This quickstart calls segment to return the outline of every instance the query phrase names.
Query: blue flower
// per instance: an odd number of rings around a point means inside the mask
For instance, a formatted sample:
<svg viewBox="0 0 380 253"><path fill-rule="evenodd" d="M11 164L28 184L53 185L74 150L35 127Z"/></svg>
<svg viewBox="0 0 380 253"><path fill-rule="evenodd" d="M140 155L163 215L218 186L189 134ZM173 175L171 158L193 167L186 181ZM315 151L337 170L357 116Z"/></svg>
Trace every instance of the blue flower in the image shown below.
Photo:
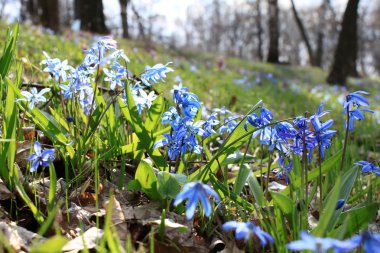
<svg viewBox="0 0 380 253"><path fill-rule="evenodd" d="M258 238L259 238L262 246L266 246L267 242L273 243L275 241L274 240L271 235L264 231L259 227L255 225L251 222L247 222L245 223L243 222L229 221L222 225L223 230L235 230L235 238L238 240L245 239L243 240L248 241L254 233Z"/></svg>
<svg viewBox="0 0 380 253"><path fill-rule="evenodd" d="M121 65L118 63L116 63L112 65L110 70L109 70L106 68L103 70L106 75L106 76L104 79L104 81L106 81L110 82L110 89L113 90L115 89L116 85L121 87L123 88L124 87L124 83L123 80L127 77L128 73L126 69Z"/></svg>
<svg viewBox="0 0 380 253"><path fill-rule="evenodd" d="M287 139L294 138L297 134L297 132L291 124L287 122L278 122L274 127L274 128L277 138L281 139L285 142L287 142Z"/></svg>
<svg viewBox="0 0 380 253"><path fill-rule="evenodd" d="M44 149L46 150L42 151L40 143L37 140L34 144L34 149L35 153L31 155L26 159L29 161L33 161L31 166L30 169L31 172L35 172L38 168L39 165L43 165L41 166L46 167L49 165L49 161L52 161L56 158L52 155L57 151L54 149Z"/></svg>
<svg viewBox="0 0 380 253"><path fill-rule="evenodd" d="M287 244L287 248L290 250L295 251L310 250L314 252L315 253L323 253L328 251L329 249L334 247L337 241L337 240L330 238L325 238L315 237L309 234L305 231L302 231L300 234L301 240L294 241Z"/></svg>
<svg viewBox="0 0 380 253"><path fill-rule="evenodd" d="M168 155L169 159L173 161L174 160L180 155L181 149L181 143L176 136L174 132L172 135L165 133L163 134L165 138L160 140L155 143L153 147L154 149L159 147L166 146L168 151Z"/></svg>
<svg viewBox="0 0 380 253"><path fill-rule="evenodd" d="M141 76L141 79L144 84L149 87L153 85L150 83L156 83L161 79L166 78L166 73L173 71L174 70L166 66L172 62L170 62L165 65L161 64L157 64L152 67L148 66L146 67L144 72Z"/></svg>
<svg viewBox="0 0 380 253"><path fill-rule="evenodd" d="M145 108L150 108L153 102L157 97L157 96L154 91L149 92L149 95L144 89L140 89L138 90L139 94L140 95L132 93L134 100L135 103L137 107L139 114L141 114L142 110Z"/></svg>
<svg viewBox="0 0 380 253"><path fill-rule="evenodd" d="M239 117L235 115L227 117L226 117L224 121L224 125L221 126L219 130L219 134L222 135L225 131L228 134L232 133L232 132L236 127L238 124L238 122L234 119L236 119Z"/></svg>
<svg viewBox="0 0 380 253"><path fill-rule="evenodd" d="M183 188L182 192L177 195L174 201L174 205L176 206L182 202L186 199L188 200L186 211L186 216L189 221L193 218L196 208L199 201L204 210L205 215L208 217L211 215L212 211L211 205L207 195L213 196L219 204L220 199L217 193L208 185L198 181L196 182L192 182L185 184L184 188Z"/></svg>
<svg viewBox="0 0 380 253"><path fill-rule="evenodd" d="M220 108L214 108L212 111L215 113L219 113L219 114L224 116L225 117L226 117L228 113L228 115L233 115L233 113L227 109L226 110L225 106L224 106Z"/></svg>
<svg viewBox="0 0 380 253"><path fill-rule="evenodd" d="M188 92L184 92L181 97L181 103L179 103L182 108L183 112L184 115L188 117L194 118L197 114L201 106L198 96L197 96L193 93Z"/></svg>
<svg viewBox="0 0 380 253"><path fill-rule="evenodd" d="M344 241L337 241L334 246L335 246L335 252L347 252L352 250L360 246L362 244L365 251L365 252L370 253L380 252L380 234L373 234L366 230L365 231L358 235L356 235L349 239Z"/></svg>
<svg viewBox="0 0 380 253"><path fill-rule="evenodd" d="M169 92L173 93L173 101L177 104L182 104L182 95L187 92L188 92L188 88L182 86L182 83L177 84L179 85L174 85L172 90Z"/></svg>
<svg viewBox="0 0 380 253"><path fill-rule="evenodd" d="M216 113L212 113L205 122L203 126L204 132L203 137L207 137L213 134L216 134L216 130L215 132L214 127L220 123L219 120L216 119Z"/></svg>
<svg viewBox="0 0 380 253"><path fill-rule="evenodd" d="M57 58L51 59L49 55L44 51L43 52L44 56L45 54L46 59L42 60L40 64L46 65L46 66L43 70L44 72L48 72L53 77L57 83L61 77L61 79L62 83L66 81L67 77L66 71L71 70L74 68L72 67L67 64L68 63L67 59L62 62Z"/></svg>
<svg viewBox="0 0 380 253"><path fill-rule="evenodd" d="M345 202L345 199L339 199L336 204L335 210L336 209L337 210L344 206Z"/></svg>
<svg viewBox="0 0 380 253"><path fill-rule="evenodd" d="M365 161L359 161L355 163L354 162L354 166L361 166L362 168L362 173L370 173L370 172L374 173L378 176L380 176L380 166L376 166L372 163Z"/></svg>
<svg viewBox="0 0 380 253"><path fill-rule="evenodd" d="M325 121L327 122L322 123L319 118L325 115L331 111L323 111L324 105L324 103L321 103L316 114L310 117L310 122L314 129L315 139L316 143L319 147L320 155L323 160L324 158L325 149L329 147L331 144L331 138L336 132L336 130L331 130L327 129L329 128L333 125L334 121L332 119ZM312 153L310 149L309 158L310 160Z"/></svg>
<svg viewBox="0 0 380 253"><path fill-rule="evenodd" d="M87 53L82 63L83 68L84 68L89 72L87 73L91 73L95 72L96 69L100 62L99 61L99 57L95 51L94 48L90 48L90 49L86 51Z"/></svg>
<svg viewBox="0 0 380 253"><path fill-rule="evenodd" d="M257 114L253 113L252 114L247 116L247 120L244 125L245 130L247 131L247 129L248 123L257 128L263 127L264 126L268 124L273 120L273 116L272 112L265 108L262 108L259 117ZM260 134L262 129L259 130L254 132L252 138L253 138Z"/></svg>
<svg viewBox="0 0 380 253"><path fill-rule="evenodd" d="M173 129L175 129L178 127L181 120L181 119L178 113L176 108L172 106L171 106L168 111L164 112L162 116L162 123L165 124L170 123Z"/></svg>
<svg viewBox="0 0 380 253"><path fill-rule="evenodd" d="M124 50L116 50L108 57L112 59L113 59L114 64L120 62L118 62L120 58L124 60L124 63L126 63L130 62L129 58L125 55Z"/></svg>
<svg viewBox="0 0 380 253"><path fill-rule="evenodd" d="M21 94L26 98L20 98L15 101L25 101L29 103L28 106L31 111L37 103L38 104L42 102L46 102L48 100L42 95L50 91L50 88L46 88L42 89L39 93L35 87L33 87L30 92L26 91L21 91Z"/></svg>
<svg viewBox="0 0 380 253"><path fill-rule="evenodd" d="M345 124L345 128L351 131L355 130L354 129L354 120L362 120L366 117L364 117L364 112L374 113L374 111L367 108L360 108L363 106L368 106L370 105L366 98L365 98L359 94L369 94L368 92L362 91L358 91L351 93L346 97L346 101L343 102L343 107L348 114L349 118L348 127L347 125L347 121Z"/></svg>
<svg viewBox="0 0 380 253"><path fill-rule="evenodd" d="M288 153L288 149L286 145L287 144L286 140L278 136L276 130L273 128L269 127L265 127L261 133L260 139L260 143L268 146L268 150L271 151L275 149L275 148L281 152L282 153L287 155Z"/></svg>
<svg viewBox="0 0 380 253"><path fill-rule="evenodd" d="M365 118L363 113L365 112L374 113L374 111L367 108L360 108L350 111L349 112L349 118L348 129L351 131L355 130L354 129L354 120L361 120L365 119Z"/></svg>
<svg viewBox="0 0 380 253"><path fill-rule="evenodd" d="M310 119L301 116L297 118L293 121L293 125L298 129L297 134L293 139L293 143L289 146L292 151L298 156L302 156L303 152L304 152L304 148L309 151L309 161L311 161L312 157L312 151L318 144L315 136L313 132L309 129L309 125ZM305 141L305 146L303 142L303 141Z"/></svg>
<svg viewBox="0 0 380 253"><path fill-rule="evenodd" d="M117 42L110 36L104 36L100 38L97 44L97 48L99 55L99 59L104 58L104 57L106 53L107 52L112 49L116 49L117 47Z"/></svg>
<svg viewBox="0 0 380 253"><path fill-rule="evenodd" d="M368 95L369 93L365 91L359 91L361 90L354 92L346 96L346 101L343 102L343 108L345 109L350 106L354 105L355 106L368 106L370 105L367 99L360 95L358 94L363 94Z"/></svg>

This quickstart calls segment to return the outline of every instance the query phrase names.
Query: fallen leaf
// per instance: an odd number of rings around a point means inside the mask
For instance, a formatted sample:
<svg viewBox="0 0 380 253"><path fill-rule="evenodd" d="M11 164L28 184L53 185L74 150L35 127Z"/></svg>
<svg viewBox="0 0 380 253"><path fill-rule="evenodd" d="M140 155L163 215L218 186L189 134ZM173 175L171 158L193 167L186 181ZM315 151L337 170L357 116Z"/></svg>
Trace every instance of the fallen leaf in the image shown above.
<svg viewBox="0 0 380 253"><path fill-rule="evenodd" d="M5 184L0 177L0 200L6 200L11 198L12 196L12 194L8 189Z"/></svg>
<svg viewBox="0 0 380 253"><path fill-rule="evenodd" d="M9 243L13 248L14 250L18 252L23 251L29 251L30 247L32 243L38 241L38 243L42 243L47 239L22 227L16 225L16 223L12 222L8 223L3 221L0 221L0 230Z"/></svg>
<svg viewBox="0 0 380 253"><path fill-rule="evenodd" d="M96 247L96 242L101 238L103 234L103 230L95 227L92 227L85 232L80 236L70 241L63 246L62 251L65 252L76 253L86 248L87 249L92 249Z"/></svg>

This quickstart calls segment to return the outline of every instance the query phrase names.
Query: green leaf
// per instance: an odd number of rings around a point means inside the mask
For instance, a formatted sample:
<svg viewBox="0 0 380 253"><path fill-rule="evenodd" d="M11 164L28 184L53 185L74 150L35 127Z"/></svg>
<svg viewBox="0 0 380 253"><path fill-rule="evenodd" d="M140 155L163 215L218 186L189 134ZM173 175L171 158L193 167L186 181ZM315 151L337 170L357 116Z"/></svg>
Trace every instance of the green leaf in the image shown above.
<svg viewBox="0 0 380 253"><path fill-rule="evenodd" d="M65 128L58 123L54 118L54 117L49 114L45 112L40 111L39 109L35 107L30 111L27 110L26 103L22 101L19 101L20 104L23 104L22 109L25 113L27 117L35 123L44 133L46 135L52 140L55 146L64 146L64 147L71 158L74 158L75 152L68 137L66 137L70 134L64 131ZM9 82L8 86L12 88L15 93L18 97L23 97L20 91L13 83Z"/></svg>
<svg viewBox="0 0 380 253"><path fill-rule="evenodd" d="M248 181L248 185L258 205L261 207L264 205L264 194L262 189L256 177L253 173L251 173L248 178L247 181Z"/></svg>
<svg viewBox="0 0 380 253"><path fill-rule="evenodd" d="M345 238L349 237L353 235L362 229L367 227L369 222L375 218L378 211L380 207L380 203L375 203L367 204L358 206L360 207L355 207L346 212L343 212L339 219L338 224L342 224L344 225L339 227L331 233L331 236L338 238Z"/></svg>
<svg viewBox="0 0 380 253"><path fill-rule="evenodd" d="M158 149L153 149L154 142L151 138L143 123L139 114L132 95L129 85L126 85L126 95L127 99L128 107L126 107L122 99L118 98L119 105L124 116L130 124L135 133L138 137L141 143L145 148L146 152L147 152L154 163L161 171L166 167L166 162L164 158L161 154Z"/></svg>
<svg viewBox="0 0 380 253"><path fill-rule="evenodd" d="M324 161L322 164L322 173L325 173L329 171L334 168L338 168L337 167L342 155L342 149L341 149L332 156ZM319 176L319 168L315 168L308 173L308 180L309 182L315 179ZM299 187L301 184L301 179L298 177L296 177L296 179L294 183L295 187Z"/></svg>
<svg viewBox="0 0 380 253"><path fill-rule="evenodd" d="M50 238L45 241L40 245L32 248L30 252L31 253L57 253L62 252L62 249L63 247L68 241L65 237L58 235L55 236Z"/></svg>
<svg viewBox="0 0 380 253"><path fill-rule="evenodd" d="M245 157L243 153L238 150L235 151L235 152L227 156L227 157L222 163L223 165L232 164L237 164L242 162L242 161L244 162L248 160L249 161L253 159L254 157L254 156L249 154L245 154ZM244 161L243 160L244 158Z"/></svg>
<svg viewBox="0 0 380 253"><path fill-rule="evenodd" d="M246 164L241 164L243 165L239 168L238 175L235 181L234 185L233 192L237 194L240 194L244 187L248 177L250 174L250 167Z"/></svg>
<svg viewBox="0 0 380 253"><path fill-rule="evenodd" d="M139 182L136 180L133 180L129 181L129 182L127 186L127 190L141 190L141 186Z"/></svg>
<svg viewBox="0 0 380 253"><path fill-rule="evenodd" d="M223 196L228 196L235 202L247 211L251 212L254 210L254 206L246 200L242 198L238 195L228 189L223 183L219 182L215 175L211 174L210 177L210 182L213 184L214 188L214 189L222 198L223 200Z"/></svg>
<svg viewBox="0 0 380 253"><path fill-rule="evenodd" d="M294 204L292 200L287 196L279 192L270 191L270 193L275 203L277 203L282 212L287 215L292 214L292 213L294 210Z"/></svg>
<svg viewBox="0 0 380 253"><path fill-rule="evenodd" d="M52 162L49 162L49 173L50 179L48 199L48 210L50 214L53 210L55 206L55 195L57 187L57 179L56 172L54 166Z"/></svg>
<svg viewBox="0 0 380 253"><path fill-rule="evenodd" d="M20 24L16 23L13 29L8 35L6 42L5 48L2 56L0 59L0 76L4 77L7 76L10 69L14 54L16 48L16 44L19 31L19 25Z"/></svg>
<svg viewBox="0 0 380 253"><path fill-rule="evenodd" d="M65 119L60 116L53 108L49 107L49 112L50 110L51 115L58 123L60 125L64 128L66 132L69 132L70 130L68 125Z"/></svg>
<svg viewBox="0 0 380 253"><path fill-rule="evenodd" d="M353 167L343 175L342 180L342 184L339 195L338 199L343 199L347 201L353 186L356 180L357 172L358 174L358 169L355 167ZM342 211L342 208L339 209L334 211L333 215L326 229L329 231L334 228ZM325 202L327 202L329 197L328 195Z"/></svg>
<svg viewBox="0 0 380 253"><path fill-rule="evenodd" d="M165 107L163 95L159 95L154 101L150 108L149 109L146 120L145 121L145 127L148 132L153 132L157 127L161 121L161 117L164 112Z"/></svg>
<svg viewBox="0 0 380 253"><path fill-rule="evenodd" d="M323 211L320 215L320 219L317 226L312 232L313 236L323 237L326 235L329 224L330 223L334 213L337 201L339 198L341 183L341 179L337 178L334 188L332 190L329 195L330 195L327 199L327 203Z"/></svg>
<svg viewBox="0 0 380 253"><path fill-rule="evenodd" d="M138 181L143 191L152 199L158 199L159 197L157 190L157 178L154 172L153 168L150 164L150 163L144 160L141 160L136 171L135 178L136 181Z"/></svg>
<svg viewBox="0 0 380 253"><path fill-rule="evenodd" d="M179 184L182 185L186 184L188 182L187 177L186 175L182 174L170 174L174 176Z"/></svg>
<svg viewBox="0 0 380 253"><path fill-rule="evenodd" d="M3 126L3 136L7 139L13 140L14 141L4 142L1 146L0 163L4 166L1 166L0 171L0 175L5 181L9 188L13 188L11 186L12 169L14 165L14 161L16 152L16 141L17 117L18 113L17 112L17 108L15 105L15 93L12 89L8 89L6 100L4 115ZM7 86L14 84L7 78L5 78L5 82Z"/></svg>
<svg viewBox="0 0 380 253"><path fill-rule="evenodd" d="M160 171L157 176L157 188L158 192L163 199L171 198L174 199L181 189L181 187L179 183L175 177L170 173L166 171Z"/></svg>
<svg viewBox="0 0 380 253"><path fill-rule="evenodd" d="M42 214L39 209L35 206L32 200L30 199L23 186L19 179L19 176L16 168L14 168L14 171L13 182L15 186L15 188L25 203L29 208L33 214L33 215L37 222L41 224L42 223L44 222L44 218Z"/></svg>

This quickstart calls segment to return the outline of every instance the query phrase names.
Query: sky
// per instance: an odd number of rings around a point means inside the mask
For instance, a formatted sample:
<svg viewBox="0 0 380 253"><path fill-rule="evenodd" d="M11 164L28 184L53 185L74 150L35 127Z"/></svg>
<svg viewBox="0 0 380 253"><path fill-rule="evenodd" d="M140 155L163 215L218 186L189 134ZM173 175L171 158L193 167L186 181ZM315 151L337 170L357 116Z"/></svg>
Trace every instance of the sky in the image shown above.
<svg viewBox="0 0 380 253"><path fill-rule="evenodd" d="M160 22L165 24L165 28L164 34L168 34L177 32L179 23L185 23L188 7L192 11L190 12L196 14L204 11L204 6L211 3L213 0L139 0L137 6L149 6L144 10L154 14L164 15L165 20L160 20ZM119 13L120 6L119 5L118 0L103 0L105 8L105 13L107 17L113 17L110 23L116 24L120 24L120 19L119 15L115 16L115 13ZM311 8L319 6L323 0L294 0L296 7L299 9ZM331 4L338 13L343 13L347 2L347 0L331 0ZM279 0L279 4L282 9L290 9L291 4L290 0ZM377 1L373 0L361 0L360 5L363 6L374 6ZM247 0L222 0L225 2L238 4Z"/></svg>

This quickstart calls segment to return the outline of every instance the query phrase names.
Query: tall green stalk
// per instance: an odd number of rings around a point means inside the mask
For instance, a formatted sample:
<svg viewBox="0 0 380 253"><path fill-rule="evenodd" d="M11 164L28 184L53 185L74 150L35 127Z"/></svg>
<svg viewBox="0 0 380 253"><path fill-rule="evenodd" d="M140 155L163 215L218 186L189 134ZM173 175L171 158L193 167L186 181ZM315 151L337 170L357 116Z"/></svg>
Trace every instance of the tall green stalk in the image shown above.
<svg viewBox="0 0 380 253"><path fill-rule="evenodd" d="M340 173L343 173L343 168L345 160L346 154L347 145L348 141L349 127L349 122L350 118L349 111L349 106L347 106L346 111L347 120L346 121L346 130L344 142L342 157L340 165ZM348 102L347 98L346 99Z"/></svg>

